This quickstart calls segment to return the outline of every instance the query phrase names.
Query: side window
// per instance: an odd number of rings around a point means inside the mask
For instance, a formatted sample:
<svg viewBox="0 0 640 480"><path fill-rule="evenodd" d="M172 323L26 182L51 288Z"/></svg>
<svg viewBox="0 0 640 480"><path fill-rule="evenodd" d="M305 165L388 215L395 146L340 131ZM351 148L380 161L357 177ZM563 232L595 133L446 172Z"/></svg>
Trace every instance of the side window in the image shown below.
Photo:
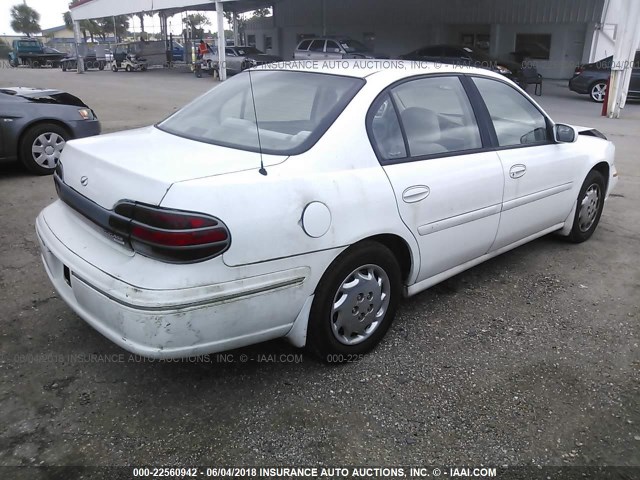
<svg viewBox="0 0 640 480"><path fill-rule="evenodd" d="M546 120L542 113L523 95L513 88L499 81L485 78L473 78L488 109L501 147L547 143L549 139Z"/></svg>
<svg viewBox="0 0 640 480"><path fill-rule="evenodd" d="M236 56L236 52L232 49L230 48L226 48L225 51L225 55L228 56Z"/></svg>
<svg viewBox="0 0 640 480"><path fill-rule="evenodd" d="M376 149L383 160L390 160L406 158L406 150L397 115L388 93L377 99L371 108L370 127L370 132Z"/></svg>
<svg viewBox="0 0 640 480"><path fill-rule="evenodd" d="M396 104L409 147L409 155L413 157L477 149L483 147L478 126L468 97L458 77L453 76L425 78L409 81L394 88L391 93Z"/></svg>
<svg viewBox="0 0 640 480"><path fill-rule="evenodd" d="M324 50L325 41L323 40L314 40L311 44L309 50L309 51L316 52L323 52Z"/></svg>
<svg viewBox="0 0 640 480"><path fill-rule="evenodd" d="M301 42L299 46L298 45L298 50L308 50L310 45L311 45L311 40L306 40L302 42Z"/></svg>
<svg viewBox="0 0 640 480"><path fill-rule="evenodd" d="M329 53L340 53L341 51L340 47L339 46L336 42L331 40L327 40L326 47L326 52Z"/></svg>

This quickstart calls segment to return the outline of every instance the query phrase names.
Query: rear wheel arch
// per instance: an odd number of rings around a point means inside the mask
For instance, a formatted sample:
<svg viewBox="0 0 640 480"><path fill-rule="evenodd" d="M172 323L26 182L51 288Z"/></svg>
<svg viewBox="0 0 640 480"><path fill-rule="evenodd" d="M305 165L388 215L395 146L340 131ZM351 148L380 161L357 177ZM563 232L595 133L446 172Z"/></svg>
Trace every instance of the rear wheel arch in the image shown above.
<svg viewBox="0 0 640 480"><path fill-rule="evenodd" d="M414 258L410 247L406 240L400 236L395 234L381 234L366 238L355 244L352 246L355 246L363 242L370 241L376 242L381 244L388 248L394 255L400 266L403 283L407 284L414 264Z"/></svg>

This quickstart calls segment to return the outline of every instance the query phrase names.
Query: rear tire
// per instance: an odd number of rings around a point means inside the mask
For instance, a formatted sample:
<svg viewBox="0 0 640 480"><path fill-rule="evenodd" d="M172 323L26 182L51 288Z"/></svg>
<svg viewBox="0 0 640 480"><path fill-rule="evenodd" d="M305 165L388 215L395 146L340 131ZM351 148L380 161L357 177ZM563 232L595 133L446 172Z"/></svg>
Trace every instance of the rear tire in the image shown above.
<svg viewBox="0 0 640 480"><path fill-rule="evenodd" d="M58 125L49 123L42 123L31 127L24 133L20 142L20 160L29 171L38 175L48 175L53 173L58 163L60 156L65 144L71 137L67 131Z"/></svg>
<svg viewBox="0 0 640 480"><path fill-rule="evenodd" d="M597 103L603 103L606 93L607 82L600 81L593 84L590 88L589 93L591 100Z"/></svg>
<svg viewBox="0 0 640 480"><path fill-rule="evenodd" d="M132 72L133 70L132 66L131 65L127 65L125 69L127 73L128 72Z"/></svg>
<svg viewBox="0 0 640 480"><path fill-rule="evenodd" d="M111 66L111 70L114 72L118 72L118 67L115 63Z"/></svg>
<svg viewBox="0 0 640 480"><path fill-rule="evenodd" d="M401 272L399 264L392 252L386 247L376 242L366 241L346 251L336 258L319 282L311 308L308 332L308 349L321 360L332 363L340 363L354 359L354 356L363 354L374 348L384 336L393 321L401 294Z"/></svg>
<svg viewBox="0 0 640 480"><path fill-rule="evenodd" d="M587 176L580 190L577 201L572 230L568 236L568 240L574 243L581 243L589 239L595 231L598 225L603 210L606 191L604 178L600 172L592 169Z"/></svg>

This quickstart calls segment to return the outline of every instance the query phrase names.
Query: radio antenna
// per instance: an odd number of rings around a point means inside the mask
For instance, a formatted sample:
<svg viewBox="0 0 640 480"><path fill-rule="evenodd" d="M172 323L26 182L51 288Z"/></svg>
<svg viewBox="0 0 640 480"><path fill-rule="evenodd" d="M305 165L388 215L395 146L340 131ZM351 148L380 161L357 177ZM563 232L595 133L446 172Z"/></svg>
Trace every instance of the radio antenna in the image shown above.
<svg viewBox="0 0 640 480"><path fill-rule="evenodd" d="M253 86L251 72L250 68L247 72L249 76L250 87L252 100L256 122L256 127L257 135L260 157L260 166L259 173L264 176L268 174L264 166L263 157L263 153L261 144L260 131L258 120L258 116L257 111Z"/></svg>

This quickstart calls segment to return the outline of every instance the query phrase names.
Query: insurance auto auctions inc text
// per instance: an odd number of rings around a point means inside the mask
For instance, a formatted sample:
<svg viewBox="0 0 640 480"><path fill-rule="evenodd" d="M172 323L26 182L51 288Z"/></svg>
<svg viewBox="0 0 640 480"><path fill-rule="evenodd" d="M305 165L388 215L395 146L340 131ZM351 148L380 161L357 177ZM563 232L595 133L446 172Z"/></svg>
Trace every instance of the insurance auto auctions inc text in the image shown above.
<svg viewBox="0 0 640 480"><path fill-rule="evenodd" d="M459 468L409 467L308 467L301 468L288 467L260 467L255 473L264 478L291 479L310 478L321 479L344 478L433 478L442 476L447 477L496 477L496 468L467 468L463 467Z"/></svg>

